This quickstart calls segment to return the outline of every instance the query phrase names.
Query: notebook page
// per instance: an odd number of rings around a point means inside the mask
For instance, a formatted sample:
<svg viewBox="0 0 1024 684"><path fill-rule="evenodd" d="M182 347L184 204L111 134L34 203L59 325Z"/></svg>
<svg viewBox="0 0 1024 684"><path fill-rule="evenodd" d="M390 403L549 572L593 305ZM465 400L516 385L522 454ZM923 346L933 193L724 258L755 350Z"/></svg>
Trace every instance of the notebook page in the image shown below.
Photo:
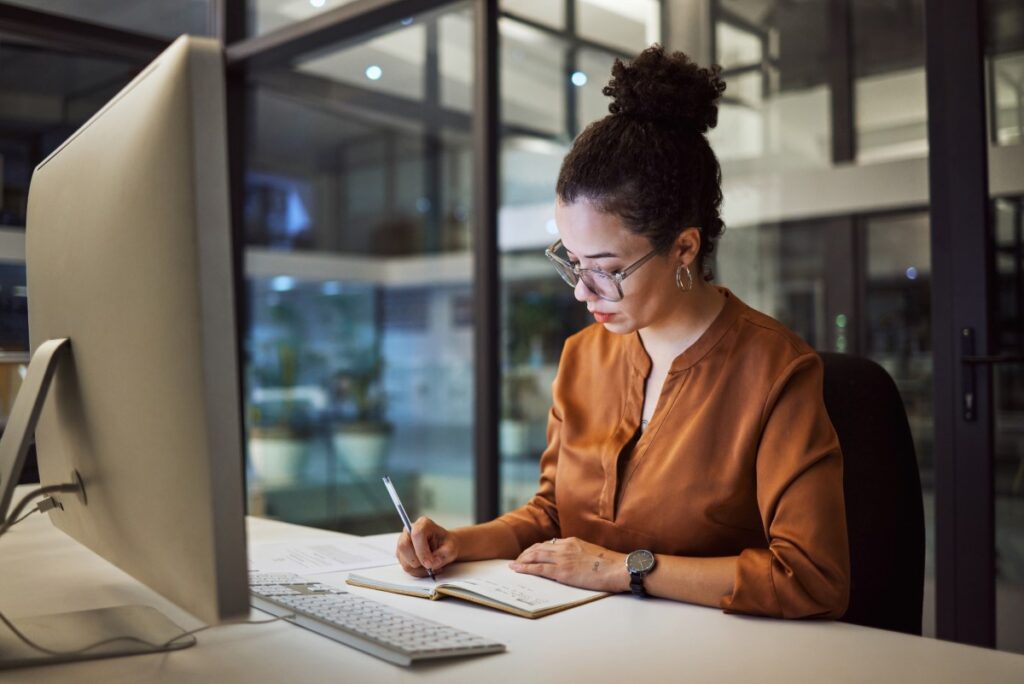
<svg viewBox="0 0 1024 684"><path fill-rule="evenodd" d="M349 573L348 578L359 583L389 589L412 593L426 597L430 597L434 592L436 586L434 580L428 577L424 578L417 578L406 573L399 564L394 564L386 566L368 569Z"/></svg>
<svg viewBox="0 0 1024 684"><path fill-rule="evenodd" d="M507 560L492 560L461 564L460 572L443 578L444 585L480 595L527 612L536 612L582 601L604 595L604 593L567 586L546 578L518 573L509 568Z"/></svg>

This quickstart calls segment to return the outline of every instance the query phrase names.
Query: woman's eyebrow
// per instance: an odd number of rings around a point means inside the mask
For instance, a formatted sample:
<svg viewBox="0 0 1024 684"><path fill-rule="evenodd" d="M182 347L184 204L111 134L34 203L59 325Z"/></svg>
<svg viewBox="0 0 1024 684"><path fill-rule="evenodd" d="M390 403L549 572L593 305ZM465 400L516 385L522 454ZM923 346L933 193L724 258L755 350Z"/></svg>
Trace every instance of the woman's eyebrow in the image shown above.
<svg viewBox="0 0 1024 684"><path fill-rule="evenodd" d="M612 258L619 256L615 254L608 252L603 252L591 255L587 255L583 258L591 259L595 259ZM576 256L573 251L566 248L566 252L571 255Z"/></svg>

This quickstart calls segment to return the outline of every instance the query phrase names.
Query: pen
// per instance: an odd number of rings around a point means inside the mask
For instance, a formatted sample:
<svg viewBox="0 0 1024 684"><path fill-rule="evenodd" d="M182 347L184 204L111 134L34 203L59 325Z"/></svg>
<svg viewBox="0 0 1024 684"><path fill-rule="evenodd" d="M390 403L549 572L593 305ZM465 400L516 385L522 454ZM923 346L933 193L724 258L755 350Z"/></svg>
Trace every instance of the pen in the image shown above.
<svg viewBox="0 0 1024 684"><path fill-rule="evenodd" d="M389 476L384 476L382 480L397 510L406 531L412 532L410 519L391 481ZM436 583L436 579L432 570L426 569L429 575Z"/></svg>

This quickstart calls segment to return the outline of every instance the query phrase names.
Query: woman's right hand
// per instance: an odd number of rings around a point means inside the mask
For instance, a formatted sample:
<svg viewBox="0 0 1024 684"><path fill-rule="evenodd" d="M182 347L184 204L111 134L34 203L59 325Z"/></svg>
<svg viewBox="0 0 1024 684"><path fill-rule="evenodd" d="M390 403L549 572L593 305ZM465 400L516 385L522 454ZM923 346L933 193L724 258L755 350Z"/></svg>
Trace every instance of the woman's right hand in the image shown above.
<svg viewBox="0 0 1024 684"><path fill-rule="evenodd" d="M412 532L403 531L397 543L396 556L403 569L410 574L417 577L428 577L427 568L436 574L443 568L457 559L459 554L458 542L454 534L426 517L419 517L412 526Z"/></svg>

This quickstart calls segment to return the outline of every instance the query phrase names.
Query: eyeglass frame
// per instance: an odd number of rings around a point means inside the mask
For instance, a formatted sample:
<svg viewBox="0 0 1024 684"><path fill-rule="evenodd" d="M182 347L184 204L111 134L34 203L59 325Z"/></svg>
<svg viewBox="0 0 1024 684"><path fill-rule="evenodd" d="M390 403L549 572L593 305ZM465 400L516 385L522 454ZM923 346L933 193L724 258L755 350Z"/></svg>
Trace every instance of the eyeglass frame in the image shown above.
<svg viewBox="0 0 1024 684"><path fill-rule="evenodd" d="M598 269L581 269L578 263L573 263L561 258L555 253L562 244L562 240L558 239L544 251L545 256L551 261L565 266L576 275L577 283L582 281L587 289L592 293L605 301L616 302L621 301L624 297L621 283L627 277L636 271L656 254L658 250L654 249L624 269L611 273ZM581 272L591 272L610 279L615 284L619 295L619 299L610 299L601 295L593 290L581 277ZM568 282L561 271L556 268L563 280L571 287L575 288L576 284Z"/></svg>

